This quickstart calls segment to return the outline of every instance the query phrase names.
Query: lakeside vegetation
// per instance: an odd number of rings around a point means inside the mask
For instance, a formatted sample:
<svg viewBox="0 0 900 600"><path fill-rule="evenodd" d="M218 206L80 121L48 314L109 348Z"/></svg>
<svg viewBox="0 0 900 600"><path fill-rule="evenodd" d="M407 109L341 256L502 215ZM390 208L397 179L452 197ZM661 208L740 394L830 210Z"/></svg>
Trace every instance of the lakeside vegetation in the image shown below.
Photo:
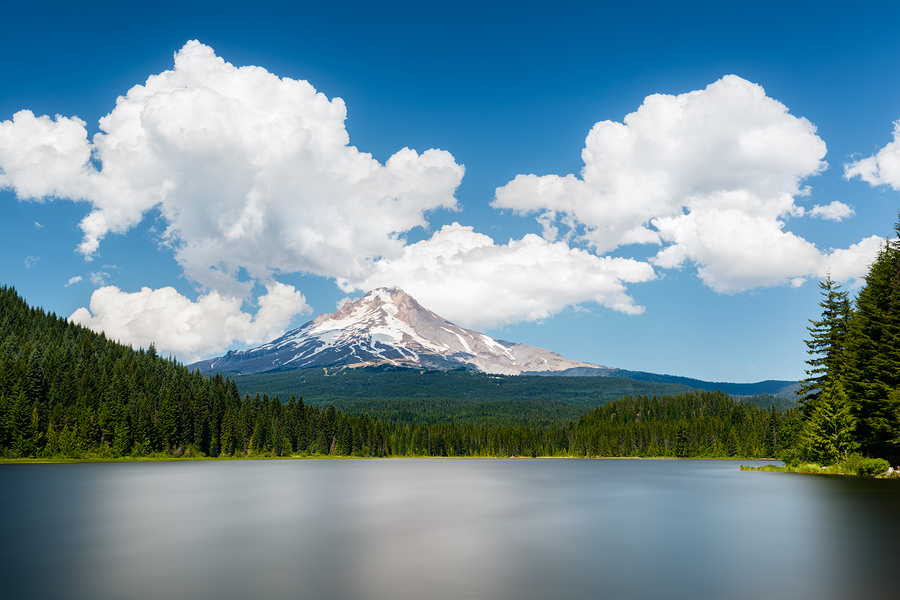
<svg viewBox="0 0 900 600"><path fill-rule="evenodd" d="M854 454L843 460L827 465L821 465L817 463L811 463L797 462L783 466L771 465L765 465L757 467L741 465L740 469L750 471L779 472L838 475L851 475L872 476L896 479L900 477L900 472L893 470L885 459L865 458L858 454Z"/></svg>
<svg viewBox="0 0 900 600"><path fill-rule="evenodd" d="M848 292L828 277L820 283L822 312L819 320L810 320L808 346L808 370L799 390L802 422L798 446L785 456L789 468L796 468L805 463L814 463L822 467L854 464L865 459L885 459L885 465L900 463L900 220L895 226L896 239L886 241L869 270L854 302L850 302Z"/></svg>

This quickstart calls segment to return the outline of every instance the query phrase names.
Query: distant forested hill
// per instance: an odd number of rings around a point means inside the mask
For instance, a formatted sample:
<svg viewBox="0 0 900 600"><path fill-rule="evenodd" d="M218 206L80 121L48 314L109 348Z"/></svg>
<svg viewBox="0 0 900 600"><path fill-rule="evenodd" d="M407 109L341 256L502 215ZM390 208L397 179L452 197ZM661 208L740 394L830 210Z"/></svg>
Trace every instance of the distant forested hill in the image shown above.
<svg viewBox="0 0 900 600"><path fill-rule="evenodd" d="M625 396L677 395L692 389L686 384L661 381L642 381L622 377L506 376L467 371L427 371L378 367L310 369L234 376L241 393L279 395L284 398L294 393L312 406L332 404L352 414L366 414L391 422L444 423L452 422L491 425L545 425L577 418L588 410ZM777 397L764 393L758 393L744 399L750 403L766 409L773 404L781 411L797 406L793 397ZM743 392L752 393L749 388L738 388Z"/></svg>
<svg viewBox="0 0 900 600"><path fill-rule="evenodd" d="M609 373L609 377L618 377L650 382L681 384L693 389L698 389L710 391L721 391L729 395L742 396L750 396L762 394L768 394L793 401L796 396L796 390L800 388L800 383L796 381L770 380L752 383L709 382L685 377L615 369Z"/></svg>
<svg viewBox="0 0 900 600"><path fill-rule="evenodd" d="M680 384L635 381L621 378L591 377L541 377L492 375L473 371L445 371L374 367L356 368L319 368L234 376L241 393L279 395L302 394L307 403L318 404L359 399L437 398L486 401L555 400L578 406L595 406L625 395L646 395L683 392L690 388Z"/></svg>

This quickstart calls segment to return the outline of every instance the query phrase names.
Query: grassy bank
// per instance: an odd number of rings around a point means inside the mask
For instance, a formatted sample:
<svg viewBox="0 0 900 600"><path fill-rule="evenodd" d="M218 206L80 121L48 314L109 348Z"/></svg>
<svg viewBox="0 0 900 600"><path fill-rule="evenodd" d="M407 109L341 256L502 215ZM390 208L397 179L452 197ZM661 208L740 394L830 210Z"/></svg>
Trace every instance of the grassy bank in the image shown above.
<svg viewBox="0 0 900 600"><path fill-rule="evenodd" d="M740 470L753 471L780 472L814 474L845 475L854 475L884 478L900 478L900 471L891 468L887 460L881 459L864 458L858 455L851 455L847 460L829 465L822 465L815 463L791 463L781 467L770 465L765 465L760 467L740 466Z"/></svg>

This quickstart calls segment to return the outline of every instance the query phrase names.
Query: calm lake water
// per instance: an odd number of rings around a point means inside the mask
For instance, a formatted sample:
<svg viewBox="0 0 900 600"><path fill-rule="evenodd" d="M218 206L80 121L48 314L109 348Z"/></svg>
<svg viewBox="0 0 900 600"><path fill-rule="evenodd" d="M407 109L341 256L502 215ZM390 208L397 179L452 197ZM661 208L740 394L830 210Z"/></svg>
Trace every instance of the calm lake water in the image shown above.
<svg viewBox="0 0 900 600"><path fill-rule="evenodd" d="M551 599L591 598L794 599L900 598L897 568L900 563L900 481L738 471L739 464L761 464L755 461L398 459L35 465L0 465L0 589L4 598L141 599L317 598L404 599L448 598Z"/></svg>

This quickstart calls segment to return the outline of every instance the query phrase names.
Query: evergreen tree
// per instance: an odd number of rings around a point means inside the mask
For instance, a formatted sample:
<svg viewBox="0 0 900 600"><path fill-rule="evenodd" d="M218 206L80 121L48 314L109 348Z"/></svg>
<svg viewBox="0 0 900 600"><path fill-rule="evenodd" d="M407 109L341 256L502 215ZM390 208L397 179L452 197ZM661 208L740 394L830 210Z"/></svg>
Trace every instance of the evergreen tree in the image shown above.
<svg viewBox="0 0 900 600"><path fill-rule="evenodd" d="M225 456L230 456L234 450L234 426L232 413L230 407L228 407L222 419L220 441L220 453Z"/></svg>
<svg viewBox="0 0 900 600"><path fill-rule="evenodd" d="M127 410L122 407L118 407L116 423L114 427L113 447L112 445L114 455L119 456L124 456L129 453L131 446L131 433L129 424L130 416Z"/></svg>
<svg viewBox="0 0 900 600"><path fill-rule="evenodd" d="M900 238L886 242L866 276L864 286L859 292L851 319L847 341L847 387L858 421L858 436L863 452L874 457L894 459L900 457L900 412L895 392L900 386ZM900 221L894 228L900 237Z"/></svg>
<svg viewBox="0 0 900 600"><path fill-rule="evenodd" d="M850 403L840 378L828 381L820 396L805 420L801 435L801 442L804 454L814 461L826 465L848 458L849 453L857 449L859 445L853 434L856 426L856 419L852 413Z"/></svg>
<svg viewBox="0 0 900 600"><path fill-rule="evenodd" d="M823 298L819 305L823 309L820 321L810 320L811 326L807 328L811 338L805 341L810 358L806 361L810 368L806 371L807 377L801 381L801 387L797 391L804 415L812 411L816 401L829 381L842 376L845 359L845 350L850 312L850 305L847 292L834 282L829 273L824 281L820 281L819 285Z"/></svg>
<svg viewBox="0 0 900 600"><path fill-rule="evenodd" d="M777 455L779 450L779 440L780 416L773 402L767 417L765 451L767 457L773 457Z"/></svg>

